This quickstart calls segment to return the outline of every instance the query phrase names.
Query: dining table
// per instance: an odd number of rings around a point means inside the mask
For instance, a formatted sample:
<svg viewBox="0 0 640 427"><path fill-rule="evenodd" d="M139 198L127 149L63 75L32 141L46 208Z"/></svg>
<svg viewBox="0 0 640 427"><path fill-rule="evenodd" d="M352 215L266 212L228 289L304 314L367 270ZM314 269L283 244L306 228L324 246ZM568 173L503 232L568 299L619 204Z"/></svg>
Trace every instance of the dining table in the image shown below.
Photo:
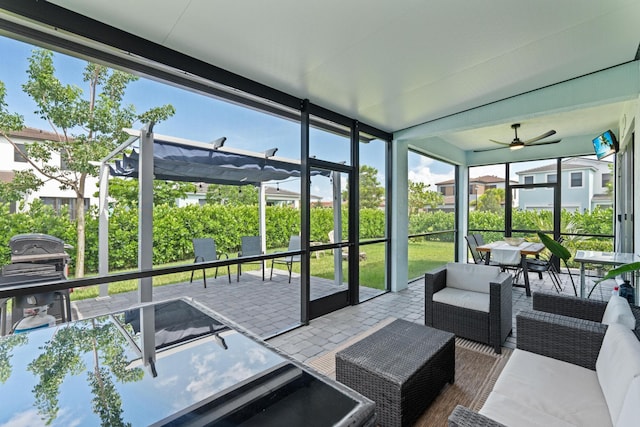
<svg viewBox="0 0 640 427"><path fill-rule="evenodd" d="M586 294L586 264L593 264L617 266L635 262L640 262L640 256L634 253L596 251L588 250L578 250L573 260L580 263L580 297L584 298ZM635 279L636 277L632 271L631 273L632 280L631 281L633 287L636 287ZM637 305L640 300L637 290L635 293L635 304Z"/></svg>
<svg viewBox="0 0 640 427"><path fill-rule="evenodd" d="M530 283L526 258L529 256L539 257L539 255L545 248L544 243L532 242L523 242L516 246L510 244L505 241L497 241L482 245L477 247L478 252L485 253L485 264L489 265L491 261L491 254L494 253L494 256L499 253L502 259L494 259L494 261L502 265L515 265L519 258L519 264L523 272L524 284L520 284L514 283L513 286L525 288L526 295L531 297ZM502 262L507 261L506 264Z"/></svg>

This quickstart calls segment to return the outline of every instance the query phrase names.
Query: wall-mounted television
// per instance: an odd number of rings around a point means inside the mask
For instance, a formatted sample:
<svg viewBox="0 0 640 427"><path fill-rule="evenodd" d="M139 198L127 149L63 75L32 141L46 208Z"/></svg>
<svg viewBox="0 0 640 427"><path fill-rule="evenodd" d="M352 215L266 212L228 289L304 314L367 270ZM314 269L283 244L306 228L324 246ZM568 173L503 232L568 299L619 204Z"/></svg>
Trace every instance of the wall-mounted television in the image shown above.
<svg viewBox="0 0 640 427"><path fill-rule="evenodd" d="M605 131L605 132L593 139L593 144L596 156L598 160L599 160L617 152L619 148L617 139L614 133L610 130Z"/></svg>

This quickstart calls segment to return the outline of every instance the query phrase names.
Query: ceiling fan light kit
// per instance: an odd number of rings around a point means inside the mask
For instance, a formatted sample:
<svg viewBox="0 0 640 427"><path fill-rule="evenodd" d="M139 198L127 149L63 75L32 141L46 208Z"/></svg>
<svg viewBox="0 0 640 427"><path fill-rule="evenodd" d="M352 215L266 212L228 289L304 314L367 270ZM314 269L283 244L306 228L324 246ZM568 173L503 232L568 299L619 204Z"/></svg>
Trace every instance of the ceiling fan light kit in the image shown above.
<svg viewBox="0 0 640 427"><path fill-rule="evenodd" d="M540 141L543 139L555 134L557 132L554 130L550 130L536 137L523 141L519 139L517 131L520 126L520 123L515 123L510 126L514 131L515 135L514 139L509 143L493 140L489 140L494 143L500 145L502 147L477 150L473 152L493 151L492 150L507 148L511 150L518 150L525 147L539 145L545 145L558 143L562 140L560 139L548 141Z"/></svg>

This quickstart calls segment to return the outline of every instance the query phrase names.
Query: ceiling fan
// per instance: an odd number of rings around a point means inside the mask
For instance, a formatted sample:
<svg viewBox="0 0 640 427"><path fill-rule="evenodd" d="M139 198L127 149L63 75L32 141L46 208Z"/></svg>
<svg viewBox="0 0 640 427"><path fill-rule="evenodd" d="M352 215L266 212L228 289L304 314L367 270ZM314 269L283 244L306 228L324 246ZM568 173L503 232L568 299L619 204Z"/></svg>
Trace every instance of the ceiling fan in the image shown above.
<svg viewBox="0 0 640 427"><path fill-rule="evenodd" d="M555 134L557 132L554 130L550 130L534 138L523 141L518 137L517 131L520 126L519 122L511 125L511 127L515 133L515 138L511 142L507 143L494 140L489 140L492 142L501 145L501 147L491 148L487 149L473 150L475 152L479 152L488 151L507 148L514 150L520 149L524 147L530 146L545 145L559 143L561 139L552 140L548 141L540 141L543 139Z"/></svg>

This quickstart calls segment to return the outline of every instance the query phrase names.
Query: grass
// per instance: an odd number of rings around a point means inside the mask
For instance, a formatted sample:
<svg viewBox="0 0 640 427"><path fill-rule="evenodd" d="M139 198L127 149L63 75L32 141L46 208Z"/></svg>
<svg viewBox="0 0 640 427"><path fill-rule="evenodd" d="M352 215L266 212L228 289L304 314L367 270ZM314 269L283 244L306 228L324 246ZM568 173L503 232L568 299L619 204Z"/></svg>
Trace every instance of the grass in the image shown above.
<svg viewBox="0 0 640 427"><path fill-rule="evenodd" d="M449 242L410 241L408 250L409 258L408 263L409 267L408 278L417 278L430 270L453 260L453 243ZM378 289L384 289L385 267L384 244L374 244L360 247L360 251L366 253L366 260L360 261L359 265L360 285ZM333 279L335 275L333 257L330 251L324 251L316 258L315 253L312 253L310 271L312 276L329 279ZM191 272L183 272L153 277L153 287L177 283L188 282L191 276ZM138 285L136 280L128 280L109 284L109 294L135 291ZM97 297L99 293L99 286L77 288L71 294L71 300L78 300ZM261 267L256 264L243 264L243 271L257 270ZM189 264L190 260L160 265L155 267L166 267ZM196 270L194 280L202 280L202 271ZM207 277L213 277L215 269L207 269ZM237 266L230 266L232 277L236 275ZM292 271L300 273L300 265L295 263ZM218 271L218 276L226 274L226 269L222 268ZM279 248L269 252L284 251L287 248ZM267 260L266 265L267 271L271 266ZM343 267L346 273L347 264L345 260ZM122 270L125 271L135 271L135 269ZM270 272L266 271L267 278Z"/></svg>

